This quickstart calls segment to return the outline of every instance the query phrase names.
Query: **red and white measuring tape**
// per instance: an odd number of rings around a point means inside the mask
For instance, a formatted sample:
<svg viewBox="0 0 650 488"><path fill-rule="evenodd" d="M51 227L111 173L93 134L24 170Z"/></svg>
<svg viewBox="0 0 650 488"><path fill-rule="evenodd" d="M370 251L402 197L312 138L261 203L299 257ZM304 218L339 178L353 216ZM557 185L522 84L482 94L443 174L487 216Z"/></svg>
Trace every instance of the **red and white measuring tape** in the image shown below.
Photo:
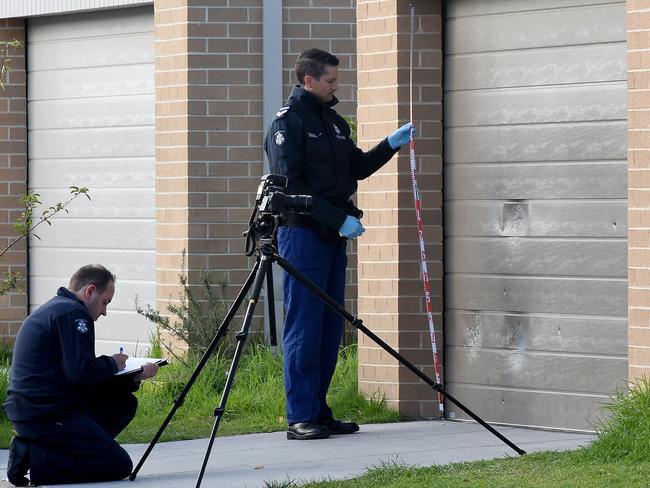
<svg viewBox="0 0 650 488"><path fill-rule="evenodd" d="M434 364L435 378L436 383L440 384L440 363L437 350L433 317L433 310L431 296L423 231L422 205L416 177L416 170L415 147L413 121L413 44L415 25L415 9L412 5L410 8L410 25L411 29L410 36L409 106L411 127L410 138L410 151L409 155L411 176L415 210L416 214L421 264L421 270L428 323L432 348ZM438 391L438 397L439 411L444 414L444 406L442 394Z"/></svg>

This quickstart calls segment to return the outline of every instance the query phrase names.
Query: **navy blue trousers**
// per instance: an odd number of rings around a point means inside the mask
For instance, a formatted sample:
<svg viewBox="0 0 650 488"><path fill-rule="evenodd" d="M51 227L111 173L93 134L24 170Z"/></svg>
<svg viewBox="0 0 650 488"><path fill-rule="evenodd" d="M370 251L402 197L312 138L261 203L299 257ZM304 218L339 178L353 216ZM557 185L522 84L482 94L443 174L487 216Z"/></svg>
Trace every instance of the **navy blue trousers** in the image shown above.
<svg viewBox="0 0 650 488"><path fill-rule="evenodd" d="M93 396L91 403L86 411L63 415L56 418L25 422L14 422L14 426L18 434L30 441L30 482L37 485L107 481L114 481L126 478L132 470L132 462L128 454L114 439L128 424L134 418L137 407L137 400L132 393L108 389Z"/></svg>
<svg viewBox="0 0 650 488"><path fill-rule="evenodd" d="M303 285L286 273L284 277L284 303L286 311L283 342L284 366L284 376L288 423L316 422L320 419L332 416L332 412L326 401L327 393L336 365L343 326L343 318ZM345 241L333 244L324 243L312 230L302 227L281 227L278 232L279 254L310 279L321 289L343 306L344 300L345 272L347 262Z"/></svg>

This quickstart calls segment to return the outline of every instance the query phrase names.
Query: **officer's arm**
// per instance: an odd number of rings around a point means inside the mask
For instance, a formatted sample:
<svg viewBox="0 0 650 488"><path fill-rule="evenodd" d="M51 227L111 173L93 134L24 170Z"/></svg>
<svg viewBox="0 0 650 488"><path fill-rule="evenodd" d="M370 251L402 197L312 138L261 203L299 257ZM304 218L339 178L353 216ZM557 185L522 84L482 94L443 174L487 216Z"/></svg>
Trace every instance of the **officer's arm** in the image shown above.
<svg viewBox="0 0 650 488"><path fill-rule="evenodd" d="M128 374L130 375L125 375L113 376L109 378L107 382L103 383L101 386L107 385L108 388L116 388L123 391L128 392L133 392L137 391L140 387L141 381L135 378L136 375Z"/></svg>
<svg viewBox="0 0 650 488"><path fill-rule="evenodd" d="M351 152L352 155L351 168L354 177L358 180L364 179L371 175L388 162L399 149L392 149L386 137L373 148L366 152L364 152L360 149L348 138L349 143L354 146Z"/></svg>
<svg viewBox="0 0 650 488"><path fill-rule="evenodd" d="M74 384L83 384L90 385L100 383L110 378L118 369L111 357L105 356L95 357L93 339L86 316L81 311L74 311L56 319L56 325L60 342L61 366L64 375L67 381Z"/></svg>
<svg viewBox="0 0 650 488"><path fill-rule="evenodd" d="M310 215L314 220L327 227L338 230L347 216L344 211L332 205L326 200L315 194L308 184L305 175L304 137L302 124L298 116L290 111L275 118L270 127L265 140L265 150L269 160L270 168L272 173L287 176L288 180L287 193L297 195L312 195L312 207Z"/></svg>

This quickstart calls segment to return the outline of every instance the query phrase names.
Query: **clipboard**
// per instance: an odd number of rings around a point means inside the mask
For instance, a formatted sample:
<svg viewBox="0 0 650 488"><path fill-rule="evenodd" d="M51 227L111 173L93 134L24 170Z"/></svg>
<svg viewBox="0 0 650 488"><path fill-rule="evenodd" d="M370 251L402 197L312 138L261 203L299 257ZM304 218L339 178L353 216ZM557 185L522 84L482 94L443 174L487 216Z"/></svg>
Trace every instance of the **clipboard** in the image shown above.
<svg viewBox="0 0 650 488"><path fill-rule="evenodd" d="M129 357L126 361L126 365L124 369L118 371L114 376L124 376L133 374L137 374L143 370L142 366L145 364L154 363L160 366L164 366L168 364L167 360L163 358L134 357L133 357Z"/></svg>

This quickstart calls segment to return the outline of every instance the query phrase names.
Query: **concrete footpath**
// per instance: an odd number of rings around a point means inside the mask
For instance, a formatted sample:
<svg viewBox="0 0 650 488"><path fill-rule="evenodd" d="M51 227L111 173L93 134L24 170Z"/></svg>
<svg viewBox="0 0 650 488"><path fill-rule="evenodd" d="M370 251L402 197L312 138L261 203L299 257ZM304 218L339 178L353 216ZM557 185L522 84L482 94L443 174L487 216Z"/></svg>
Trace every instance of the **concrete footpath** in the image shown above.
<svg viewBox="0 0 650 488"><path fill-rule="evenodd" d="M288 441L284 432L245 435L216 438L202 485L208 487L264 488L267 482L293 481L297 483L312 480L351 478L361 475L369 468L379 466L383 463L397 463L420 466L517 456L514 451L481 426L474 423L443 421L420 421L402 423L361 425L361 431L355 434L314 441ZM138 488L181 488L194 486L207 446L207 439L157 444L132 485L130 481L56 486L103 488L119 486ZM525 451L569 450L586 445L595 438L591 434L556 432L508 427L495 427L505 437ZM124 445L137 465L147 445ZM6 466L8 450L0 450L0 466ZM1 479L7 479L3 467ZM0 482L0 487L11 485Z"/></svg>

